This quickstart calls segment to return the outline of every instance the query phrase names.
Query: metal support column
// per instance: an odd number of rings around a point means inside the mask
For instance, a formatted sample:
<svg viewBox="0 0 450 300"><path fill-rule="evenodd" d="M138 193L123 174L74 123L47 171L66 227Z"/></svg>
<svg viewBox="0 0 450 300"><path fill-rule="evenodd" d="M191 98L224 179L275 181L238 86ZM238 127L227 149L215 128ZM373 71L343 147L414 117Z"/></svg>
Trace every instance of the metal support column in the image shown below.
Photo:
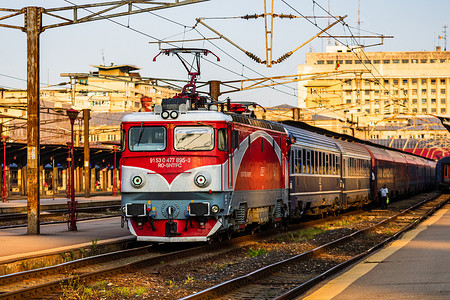
<svg viewBox="0 0 450 300"><path fill-rule="evenodd" d="M87 198L91 197L90 196L91 182L90 171L90 161L89 140L89 128L90 110L88 109L83 109L84 133L84 172L85 190L84 196Z"/></svg>
<svg viewBox="0 0 450 300"><path fill-rule="evenodd" d="M220 86L221 82L219 81L209 81L210 89L210 94L211 98L215 101L218 101L218 99L220 95Z"/></svg>
<svg viewBox="0 0 450 300"><path fill-rule="evenodd" d="M42 16L41 8L35 7L26 7L25 20L25 28L27 36L27 129L27 198L27 206L28 222L27 233L31 235L40 234L40 227L39 208L40 200L39 189L40 185L39 178L40 153L39 140L39 58L40 60L39 49L40 45L39 36L41 32Z"/></svg>

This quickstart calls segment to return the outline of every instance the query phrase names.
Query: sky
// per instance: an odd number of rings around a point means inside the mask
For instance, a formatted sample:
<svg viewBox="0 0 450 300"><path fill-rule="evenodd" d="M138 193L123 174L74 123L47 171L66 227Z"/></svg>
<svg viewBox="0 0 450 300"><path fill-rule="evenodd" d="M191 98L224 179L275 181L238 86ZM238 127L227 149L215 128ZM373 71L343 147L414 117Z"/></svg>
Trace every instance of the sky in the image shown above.
<svg viewBox="0 0 450 300"><path fill-rule="evenodd" d="M205 2L117 18L112 21L104 20L49 29L40 34L40 78L42 86L58 84L69 80L60 76L61 73L87 73L96 69L91 65L129 64L139 67L141 76L157 78L187 79L187 73L179 61L173 56L160 56L153 62L160 49L158 45L149 43L158 40L184 40L204 37L216 37L216 35L200 24L194 28L196 18L207 17L206 23L241 47L261 58L265 58L265 32L263 19L247 20L232 17L264 13L264 0L211 0ZM360 33L366 35L381 34L394 36L393 40L387 38L381 46L368 47L365 51L432 51L439 45L444 48L444 42L437 37L443 34L443 26L449 24L450 1L442 0L425 1L413 0L360 0ZM218 80L223 81L296 74L297 64L304 64L306 52L322 52L326 50L327 39L315 39L283 62L270 68L255 62L224 39L161 45L161 48L185 47L206 48L221 58L217 63L210 54L201 61L201 81ZM339 35L358 34L358 0L274 0L274 13L310 16L326 16L329 2L331 15L338 16L348 15L345 19L346 26L339 24L329 30L330 34ZM20 30L0 27L0 88L26 89L26 34ZM327 26L328 19L317 18L313 19L275 19L273 29L273 60L296 48ZM264 106L274 106L282 104L296 105L296 84L224 94L220 100L230 97L232 101L254 101ZM107 0L1 0L0 8L19 9L28 6L51 8L105 2ZM23 25L23 15L7 21L3 20L0 24ZM339 39L341 43L352 44L352 39ZM370 44L373 40L362 40L362 44ZM44 25L52 20L44 18ZM6 15L0 12L0 17Z"/></svg>

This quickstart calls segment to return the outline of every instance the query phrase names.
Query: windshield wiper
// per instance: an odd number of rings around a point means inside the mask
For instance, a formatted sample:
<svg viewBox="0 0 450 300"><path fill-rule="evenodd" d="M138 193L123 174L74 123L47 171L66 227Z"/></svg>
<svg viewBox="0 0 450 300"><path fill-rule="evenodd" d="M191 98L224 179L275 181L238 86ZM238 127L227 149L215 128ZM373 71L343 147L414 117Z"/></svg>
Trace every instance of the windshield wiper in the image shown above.
<svg viewBox="0 0 450 300"><path fill-rule="evenodd" d="M140 130L138 139L137 144L138 145L139 145L143 134L143 122L141 122Z"/></svg>

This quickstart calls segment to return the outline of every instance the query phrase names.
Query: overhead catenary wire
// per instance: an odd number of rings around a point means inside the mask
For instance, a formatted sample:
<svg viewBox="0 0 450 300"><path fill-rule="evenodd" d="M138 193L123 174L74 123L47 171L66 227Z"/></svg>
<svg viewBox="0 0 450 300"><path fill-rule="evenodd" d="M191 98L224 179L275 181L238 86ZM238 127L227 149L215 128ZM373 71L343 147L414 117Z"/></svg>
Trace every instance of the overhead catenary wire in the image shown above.
<svg viewBox="0 0 450 300"><path fill-rule="evenodd" d="M145 36L165 44L164 40L158 38L136 29L120 23L114 20L106 18L109 21L120 26L133 31L137 33ZM165 17L159 15L152 12L147 12L153 15L183 27L188 29L188 27L192 28L194 27L177 22ZM230 69L221 65L215 63L203 57L202 59L211 63L218 67L223 69L236 75L241 76L238 72L233 71ZM274 90L283 93L290 96L296 96L276 88L271 87ZM261 76L268 77L256 71L249 67L246 68L250 70ZM74 2L67 0L63 0L72 5L78 6ZM86 8L82 8L90 13L94 13L92 11ZM168 44L176 48L176 45L172 43ZM140 7L133 4L134 7L140 8ZM228 53L226 51L220 50L224 53ZM287 87L288 88L296 90L295 88ZM243 63L239 62L241 65L245 65ZM249 79L248 77L243 76L244 78Z"/></svg>

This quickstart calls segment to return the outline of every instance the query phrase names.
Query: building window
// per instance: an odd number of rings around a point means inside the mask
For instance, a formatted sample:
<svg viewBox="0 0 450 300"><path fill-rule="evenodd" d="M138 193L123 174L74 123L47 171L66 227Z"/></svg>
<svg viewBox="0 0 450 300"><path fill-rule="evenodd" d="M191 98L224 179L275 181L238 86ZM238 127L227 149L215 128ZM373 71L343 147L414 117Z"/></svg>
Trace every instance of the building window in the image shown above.
<svg viewBox="0 0 450 300"><path fill-rule="evenodd" d="M411 81L412 84L417 84L417 79L412 79L412 83Z"/></svg>
<svg viewBox="0 0 450 300"><path fill-rule="evenodd" d="M388 114L389 112L389 107L385 107L384 110L384 114Z"/></svg>
<svg viewBox="0 0 450 300"><path fill-rule="evenodd" d="M440 84L445 85L445 79L440 79Z"/></svg>
<svg viewBox="0 0 450 300"><path fill-rule="evenodd" d="M318 61L317 62L318 65L323 65L324 63L324 61L322 60L320 60Z"/></svg>
<svg viewBox="0 0 450 300"><path fill-rule="evenodd" d="M370 90L365 90L365 95L370 95Z"/></svg>
<svg viewBox="0 0 450 300"><path fill-rule="evenodd" d="M431 85L435 85L436 83L436 79L431 79Z"/></svg>
<svg viewBox="0 0 450 300"><path fill-rule="evenodd" d="M375 114L379 114L380 112L378 108L377 107L374 111Z"/></svg>
<svg viewBox="0 0 450 300"><path fill-rule="evenodd" d="M345 64L351 64L354 62L351 60L345 60Z"/></svg>
<svg viewBox="0 0 450 300"><path fill-rule="evenodd" d="M361 60L355 60L355 64L361 64L362 63Z"/></svg>
<svg viewBox="0 0 450 300"><path fill-rule="evenodd" d="M393 93L394 95L398 95L398 90L394 90Z"/></svg>
<svg viewBox="0 0 450 300"><path fill-rule="evenodd" d="M440 63L445 63L446 61L446 59L440 59Z"/></svg>
<svg viewBox="0 0 450 300"><path fill-rule="evenodd" d="M389 84L389 80L387 79L385 79L384 82L384 84Z"/></svg>
<svg viewBox="0 0 450 300"><path fill-rule="evenodd" d="M380 60L373 60L373 64L380 64Z"/></svg>
<svg viewBox="0 0 450 300"><path fill-rule="evenodd" d="M422 89L422 93L423 95L427 93L427 90L426 89Z"/></svg>
<svg viewBox="0 0 450 300"><path fill-rule="evenodd" d="M385 90L384 93L384 95L389 95L389 91L387 90Z"/></svg>
<svg viewBox="0 0 450 300"><path fill-rule="evenodd" d="M432 95L436 94L436 89L431 89L431 94L434 94Z"/></svg>
<svg viewBox="0 0 450 300"><path fill-rule="evenodd" d="M426 98L422 98L422 104L426 104L427 100Z"/></svg>
<svg viewBox="0 0 450 300"><path fill-rule="evenodd" d="M383 64L389 64L390 62L390 60L383 60Z"/></svg>
<svg viewBox="0 0 450 300"><path fill-rule="evenodd" d="M391 62L394 64L398 64L400 61L397 59L395 59Z"/></svg>
<svg viewBox="0 0 450 300"><path fill-rule="evenodd" d="M365 60L364 63L367 64L371 64L371 61L369 60Z"/></svg>
<svg viewBox="0 0 450 300"><path fill-rule="evenodd" d="M430 59L430 61L428 62L432 63L436 63L436 59Z"/></svg>
<svg viewBox="0 0 450 300"><path fill-rule="evenodd" d="M365 109L365 112L368 114L370 114L370 109Z"/></svg>
<svg viewBox="0 0 450 300"><path fill-rule="evenodd" d="M404 59L403 58L402 63L409 63L409 60L408 59Z"/></svg>
<svg viewBox="0 0 450 300"><path fill-rule="evenodd" d="M426 59L421 59L420 62L423 63L427 63L428 60Z"/></svg>
<svg viewBox="0 0 450 300"><path fill-rule="evenodd" d="M411 59L411 63L418 63L418 59Z"/></svg>
<svg viewBox="0 0 450 300"><path fill-rule="evenodd" d="M446 103L446 99L445 98L441 98L441 104L445 104Z"/></svg>
<svg viewBox="0 0 450 300"><path fill-rule="evenodd" d="M402 82L403 85L407 85L408 84L408 80L407 79L403 79Z"/></svg>
<svg viewBox="0 0 450 300"><path fill-rule="evenodd" d="M446 94L446 90L445 89L441 89L440 92L442 94Z"/></svg>
<svg viewBox="0 0 450 300"><path fill-rule="evenodd" d="M436 99L434 98L432 98L431 101L432 104L436 104Z"/></svg>
<svg viewBox="0 0 450 300"><path fill-rule="evenodd" d="M345 83L347 85L351 85L351 80L346 80Z"/></svg>
<svg viewBox="0 0 450 300"><path fill-rule="evenodd" d="M327 60L327 64L332 65L330 64L334 64L334 61L332 60Z"/></svg>
<svg viewBox="0 0 450 300"><path fill-rule="evenodd" d="M384 104L387 105L389 104L389 100L384 100Z"/></svg>
<svg viewBox="0 0 450 300"><path fill-rule="evenodd" d="M417 89L412 89L412 95L417 95Z"/></svg>
<svg viewBox="0 0 450 300"><path fill-rule="evenodd" d="M427 109L426 108L422 108L422 113L426 113L425 114L427 113Z"/></svg>
<svg viewBox="0 0 450 300"><path fill-rule="evenodd" d="M351 103L351 99L347 99L346 102L348 104L350 104Z"/></svg>
<svg viewBox="0 0 450 300"><path fill-rule="evenodd" d="M398 85L398 79L394 79L393 82L394 85Z"/></svg>
<svg viewBox="0 0 450 300"><path fill-rule="evenodd" d="M422 79L421 81L421 85L422 83L423 85L427 83L426 80L427 79Z"/></svg>
<svg viewBox="0 0 450 300"><path fill-rule="evenodd" d="M413 98L415 99L412 99L412 103L415 104L417 104L417 99Z"/></svg>
<svg viewBox="0 0 450 300"><path fill-rule="evenodd" d="M440 112L443 114L444 113L446 113L446 109L445 108L441 108Z"/></svg>
<svg viewBox="0 0 450 300"><path fill-rule="evenodd" d="M436 113L436 108L432 108L431 111L431 113Z"/></svg>
<svg viewBox="0 0 450 300"><path fill-rule="evenodd" d="M377 95L379 94L379 90L374 90L374 94Z"/></svg>

